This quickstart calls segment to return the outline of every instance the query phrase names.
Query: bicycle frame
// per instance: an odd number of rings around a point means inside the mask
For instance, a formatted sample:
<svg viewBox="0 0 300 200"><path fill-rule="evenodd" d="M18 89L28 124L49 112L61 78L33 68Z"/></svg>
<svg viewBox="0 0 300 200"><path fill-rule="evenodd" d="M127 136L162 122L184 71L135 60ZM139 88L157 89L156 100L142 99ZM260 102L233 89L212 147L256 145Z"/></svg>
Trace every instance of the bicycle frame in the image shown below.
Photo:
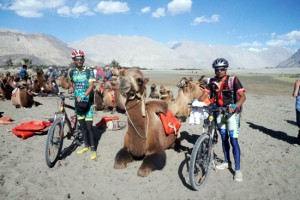
<svg viewBox="0 0 300 200"><path fill-rule="evenodd" d="M190 159L189 172L189 176L191 185L194 190L199 190L206 182L208 178L211 169L211 165L213 165L215 169L214 156L214 146L217 142L217 131L218 125L215 118L215 112L228 112L228 108L216 107L211 105L203 107L208 111L208 117L204 120L203 125L203 129L202 133L195 143Z"/></svg>
<svg viewBox="0 0 300 200"><path fill-rule="evenodd" d="M71 98L74 96L69 96L63 97L65 96L59 98L61 98L61 99L58 111L56 112L55 113L54 120L58 119L60 116L60 118L63 123L62 123L64 127L65 123L66 123L68 127L71 132L71 134L73 134L75 130L76 127L74 123L73 126L65 109L65 107L66 107L70 106L65 103L65 98ZM76 123L77 119L73 119L73 122ZM76 117L76 115L73 116Z"/></svg>
<svg viewBox="0 0 300 200"><path fill-rule="evenodd" d="M73 116L75 117L71 120L74 122L73 126L69 118L65 109L65 107L69 107L73 108L65 103L65 99L67 98L71 99L75 97L73 96L65 96L59 93L58 97L60 98L60 102L58 110L54 115L54 120L48 131L45 152L46 163L50 168L54 166L57 160L58 160L62 150L65 131L67 131L66 137L69 139L73 136L75 141L79 143L80 143L78 140L80 131L76 131L78 128L78 124L76 115ZM65 130L65 124L67 124L69 130ZM79 134L74 134L77 133Z"/></svg>

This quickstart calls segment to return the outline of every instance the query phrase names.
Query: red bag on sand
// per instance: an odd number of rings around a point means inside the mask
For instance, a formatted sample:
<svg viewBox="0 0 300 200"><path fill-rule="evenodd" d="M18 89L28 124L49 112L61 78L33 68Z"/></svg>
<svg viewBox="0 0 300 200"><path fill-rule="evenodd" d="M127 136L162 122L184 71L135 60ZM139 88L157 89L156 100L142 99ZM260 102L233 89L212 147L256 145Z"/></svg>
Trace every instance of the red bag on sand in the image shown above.
<svg viewBox="0 0 300 200"><path fill-rule="evenodd" d="M21 123L17 126L15 128L16 130L35 131L40 131L51 125L51 122L47 122L40 120L32 120L34 121L30 121Z"/></svg>
<svg viewBox="0 0 300 200"><path fill-rule="evenodd" d="M168 134L173 134L173 133L177 134L177 131L180 129L181 125L181 124L175 116L169 111L168 111L165 116L163 113L159 113L159 115L163 124L164 130L165 128L165 133Z"/></svg>
<svg viewBox="0 0 300 200"><path fill-rule="evenodd" d="M33 136L35 133L34 131L27 131L21 130L23 131L19 130L15 129L17 128L13 128L12 131L12 133L18 137L22 138L23 140L28 138L29 137Z"/></svg>
<svg viewBox="0 0 300 200"><path fill-rule="evenodd" d="M4 117L0 118L0 124L12 124L13 122L12 123L13 119L10 117Z"/></svg>
<svg viewBox="0 0 300 200"><path fill-rule="evenodd" d="M51 122L48 122L40 120L32 120L34 121L30 121L21 123L12 129L12 133L19 137L23 139L27 139L27 138L32 136L33 135L38 131L42 131L43 130L47 127L51 125Z"/></svg>
<svg viewBox="0 0 300 200"><path fill-rule="evenodd" d="M102 118L96 125L98 127L100 127L105 124L109 121L114 120L119 120L119 117L117 116L106 116Z"/></svg>

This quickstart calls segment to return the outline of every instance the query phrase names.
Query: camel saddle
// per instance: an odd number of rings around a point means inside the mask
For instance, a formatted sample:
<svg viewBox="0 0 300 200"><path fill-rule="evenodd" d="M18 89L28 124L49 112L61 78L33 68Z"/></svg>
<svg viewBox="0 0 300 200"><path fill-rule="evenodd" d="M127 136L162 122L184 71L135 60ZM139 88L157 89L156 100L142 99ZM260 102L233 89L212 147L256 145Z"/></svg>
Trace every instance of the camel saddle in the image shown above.
<svg viewBox="0 0 300 200"><path fill-rule="evenodd" d="M162 113L159 113L159 115L161 119L164 129L166 134L173 134L177 135L177 133L179 130L181 126L181 124L177 118L169 111L167 111L166 115Z"/></svg>

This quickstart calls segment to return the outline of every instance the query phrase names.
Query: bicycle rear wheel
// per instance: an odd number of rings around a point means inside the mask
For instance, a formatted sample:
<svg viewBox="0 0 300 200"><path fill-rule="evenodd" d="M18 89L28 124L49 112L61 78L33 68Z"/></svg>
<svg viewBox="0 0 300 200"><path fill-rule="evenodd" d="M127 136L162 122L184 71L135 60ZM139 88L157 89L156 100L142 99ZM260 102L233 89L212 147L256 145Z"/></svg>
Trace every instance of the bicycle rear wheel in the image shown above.
<svg viewBox="0 0 300 200"><path fill-rule="evenodd" d="M207 133L203 133L198 139L195 144L191 155L189 169L189 177L190 183L193 189L195 190L199 190L206 182L208 178L209 173L210 173L213 154L212 141L210 135Z"/></svg>
<svg viewBox="0 0 300 200"><path fill-rule="evenodd" d="M58 119L54 121L49 130L48 133L45 151L45 155L46 163L49 168L51 168L54 166L58 159L62 149L63 143L63 135L64 137L63 128L63 124L61 120Z"/></svg>

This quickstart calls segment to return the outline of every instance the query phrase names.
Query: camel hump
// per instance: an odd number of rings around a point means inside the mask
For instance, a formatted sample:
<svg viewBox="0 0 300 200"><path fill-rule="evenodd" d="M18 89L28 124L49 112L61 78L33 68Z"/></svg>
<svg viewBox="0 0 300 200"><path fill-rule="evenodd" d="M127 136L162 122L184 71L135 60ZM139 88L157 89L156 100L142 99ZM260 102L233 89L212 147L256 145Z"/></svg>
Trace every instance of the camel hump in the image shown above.
<svg viewBox="0 0 300 200"><path fill-rule="evenodd" d="M156 113L162 112L162 113L166 114L168 110L168 105L165 101L159 100L154 100L146 102L146 107L147 111L152 111Z"/></svg>

